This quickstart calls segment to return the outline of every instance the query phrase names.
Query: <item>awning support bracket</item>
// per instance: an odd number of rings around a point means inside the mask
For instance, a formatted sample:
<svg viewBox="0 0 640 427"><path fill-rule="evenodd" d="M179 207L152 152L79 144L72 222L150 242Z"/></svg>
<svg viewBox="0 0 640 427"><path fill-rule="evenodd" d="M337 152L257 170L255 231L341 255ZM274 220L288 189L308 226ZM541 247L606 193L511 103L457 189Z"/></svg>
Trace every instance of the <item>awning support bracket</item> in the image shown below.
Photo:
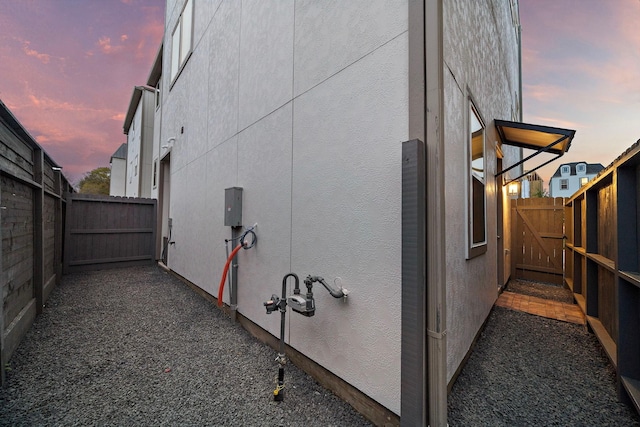
<svg viewBox="0 0 640 427"><path fill-rule="evenodd" d="M532 158L541 153L546 152L558 144L559 144L569 137L565 135L560 138L554 142L550 144L545 147L541 148L534 153L516 163L501 171L494 175L497 177L523 164ZM503 184L506 185L517 180L530 173L540 168L557 159L563 155L563 152L555 157L540 165L518 176Z"/></svg>

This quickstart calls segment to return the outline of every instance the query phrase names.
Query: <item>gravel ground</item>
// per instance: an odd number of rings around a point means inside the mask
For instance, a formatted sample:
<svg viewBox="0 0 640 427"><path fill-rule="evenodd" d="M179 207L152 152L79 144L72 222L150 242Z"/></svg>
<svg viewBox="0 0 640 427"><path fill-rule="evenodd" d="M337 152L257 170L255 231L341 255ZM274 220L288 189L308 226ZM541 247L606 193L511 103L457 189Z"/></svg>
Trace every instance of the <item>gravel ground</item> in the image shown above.
<svg viewBox="0 0 640 427"><path fill-rule="evenodd" d="M169 425L190 426L364 426L370 424L352 408L290 363L285 370L285 401L274 403L272 394L278 369L274 361L276 352L253 337L180 281L157 267L138 267L65 276L63 283L52 292L43 314L39 316L10 360L7 387L0 389L0 425L22 426L45 425L113 425L122 426Z"/></svg>
<svg viewBox="0 0 640 427"><path fill-rule="evenodd" d="M507 283L506 291L547 299L557 300L558 301L571 304L573 303L573 296L571 290L561 285L547 284L538 283L524 280L512 279Z"/></svg>
<svg viewBox="0 0 640 427"><path fill-rule="evenodd" d="M588 332L583 326L544 318L495 306L468 362L455 384L448 400L450 426L640 426L640 420L634 410L618 401L615 382L615 373L594 335Z"/></svg>
<svg viewBox="0 0 640 427"><path fill-rule="evenodd" d="M179 280L155 266L69 275L52 293L43 314L38 317L9 362L8 386L0 390L0 425L22 426L43 425L70 425L289 426L365 426L370 424L349 406L290 363L285 374L286 388L285 402L274 402L272 396L277 367L274 361L276 352L254 338ZM470 359L458 379L448 399L450 426L522 426L526 425L619 426L640 426L640 420L633 410L617 401L614 372L594 336L580 326L495 307Z"/></svg>

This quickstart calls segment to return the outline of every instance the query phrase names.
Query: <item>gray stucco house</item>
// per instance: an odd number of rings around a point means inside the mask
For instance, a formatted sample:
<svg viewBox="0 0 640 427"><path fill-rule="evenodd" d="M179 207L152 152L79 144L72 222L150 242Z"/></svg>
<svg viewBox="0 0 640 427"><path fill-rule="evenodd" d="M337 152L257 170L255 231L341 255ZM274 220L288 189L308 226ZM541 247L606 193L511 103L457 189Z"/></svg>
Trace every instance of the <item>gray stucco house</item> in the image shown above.
<svg viewBox="0 0 640 427"><path fill-rule="evenodd" d="M159 174L153 195L158 197L163 259L168 268L209 295L216 296L227 256L223 242L243 229L224 225L229 206L225 200L225 189L242 188L242 226L254 228L259 240L253 249L239 252L235 302L225 292L222 299L253 333L278 337L280 324L276 316L266 316L263 301L279 289L284 274L318 275L350 291L347 299L337 300L318 289L315 317L289 313L285 341L309 368L331 378L330 387L378 424L401 420L408 425L445 425L447 385L452 384L509 274L510 216L505 184L522 173L522 149L551 146L561 155L569 146L573 131L521 123L520 28L517 0L464 1L460 0L319 2L297 0L261 1L167 0L164 39L147 85L157 88L153 156Z"/></svg>

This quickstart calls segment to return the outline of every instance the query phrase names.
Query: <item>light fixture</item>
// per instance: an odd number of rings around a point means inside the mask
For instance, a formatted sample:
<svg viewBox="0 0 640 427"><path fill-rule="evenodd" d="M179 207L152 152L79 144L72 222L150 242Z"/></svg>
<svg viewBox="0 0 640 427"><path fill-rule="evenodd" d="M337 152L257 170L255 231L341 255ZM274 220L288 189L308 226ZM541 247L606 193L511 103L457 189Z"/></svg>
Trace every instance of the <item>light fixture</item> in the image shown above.
<svg viewBox="0 0 640 427"><path fill-rule="evenodd" d="M512 182L508 184L507 191L509 196L514 197L518 196L519 191L519 187L518 182Z"/></svg>

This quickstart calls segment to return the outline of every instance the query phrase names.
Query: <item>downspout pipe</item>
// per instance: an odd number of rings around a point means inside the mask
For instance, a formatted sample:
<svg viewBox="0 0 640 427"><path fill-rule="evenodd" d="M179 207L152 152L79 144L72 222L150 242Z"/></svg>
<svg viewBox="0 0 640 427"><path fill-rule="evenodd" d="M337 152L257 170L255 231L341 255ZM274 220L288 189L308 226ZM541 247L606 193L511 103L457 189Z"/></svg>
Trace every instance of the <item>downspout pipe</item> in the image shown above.
<svg viewBox="0 0 640 427"><path fill-rule="evenodd" d="M447 426L447 417L446 304L445 179L444 90L444 75L443 0L425 0L425 102L425 119L427 179L426 191L427 261L426 285L427 291L427 354L429 426Z"/></svg>

